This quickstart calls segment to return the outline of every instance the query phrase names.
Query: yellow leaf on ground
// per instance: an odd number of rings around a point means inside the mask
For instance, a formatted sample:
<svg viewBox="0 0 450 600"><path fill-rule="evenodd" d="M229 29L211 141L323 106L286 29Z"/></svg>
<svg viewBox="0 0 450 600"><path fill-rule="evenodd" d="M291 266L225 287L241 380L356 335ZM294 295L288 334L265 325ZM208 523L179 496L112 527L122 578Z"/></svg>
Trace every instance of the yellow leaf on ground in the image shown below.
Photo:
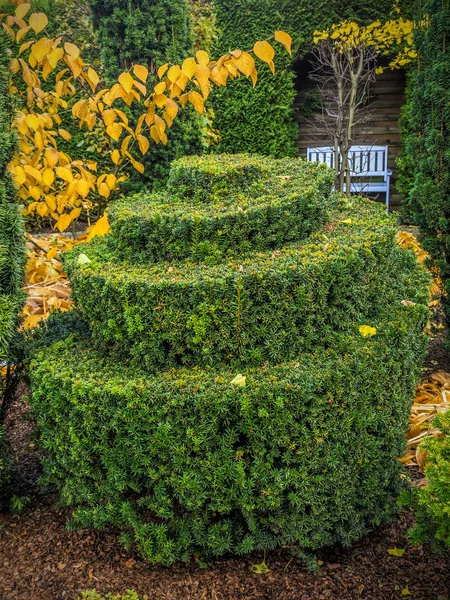
<svg viewBox="0 0 450 600"><path fill-rule="evenodd" d="M55 246L48 251L46 255L49 260L51 260L57 255L58 251L58 247Z"/></svg>
<svg viewBox="0 0 450 600"><path fill-rule="evenodd" d="M393 556L400 557L402 557L405 552L405 549L395 547L391 549L388 549L388 553Z"/></svg>

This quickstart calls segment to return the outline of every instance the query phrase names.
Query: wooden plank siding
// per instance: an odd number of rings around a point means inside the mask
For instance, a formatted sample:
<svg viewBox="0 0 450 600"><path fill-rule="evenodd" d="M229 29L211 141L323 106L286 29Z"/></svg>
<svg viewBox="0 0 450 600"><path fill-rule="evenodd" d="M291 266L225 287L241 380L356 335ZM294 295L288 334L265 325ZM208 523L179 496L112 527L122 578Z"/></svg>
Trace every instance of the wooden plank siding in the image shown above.
<svg viewBox="0 0 450 600"><path fill-rule="evenodd" d="M383 74L377 75L372 91L372 98L370 106L372 117L370 121L364 125L365 135L357 140L355 144L389 146L389 154L388 167L392 169L390 205L392 210L399 210L402 197L395 189L395 183L397 176L396 160L401 152L399 120L402 107L405 101L405 73L400 70L392 71L386 70ZM296 86L297 94L295 102L295 117L299 124L298 150L300 156L306 157L306 147L317 146L330 146L330 140L318 134L311 122L312 116L305 111L305 100L312 97L317 85L308 78L309 60L305 59L295 63L294 68L296 75ZM385 195L380 193L379 201L385 202Z"/></svg>

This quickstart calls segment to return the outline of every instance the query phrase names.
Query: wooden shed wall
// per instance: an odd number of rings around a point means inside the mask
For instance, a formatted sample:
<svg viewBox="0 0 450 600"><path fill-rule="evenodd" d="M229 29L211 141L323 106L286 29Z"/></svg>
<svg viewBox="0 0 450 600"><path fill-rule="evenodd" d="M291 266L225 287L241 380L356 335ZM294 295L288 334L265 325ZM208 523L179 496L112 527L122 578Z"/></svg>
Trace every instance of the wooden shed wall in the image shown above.
<svg viewBox="0 0 450 600"><path fill-rule="evenodd" d="M400 135L399 120L402 107L405 101L405 74L402 70L390 71L386 70L383 74L378 75L372 90L372 96L371 107L372 117L370 121L363 126L367 133L356 143L375 145L389 145L389 166L392 170L390 206L392 210L399 210L402 197L395 189L397 174L396 160L400 154ZM320 137L311 122L311 116L305 114L305 99L310 97L317 85L308 78L309 60L302 60L295 64L297 97L295 103L295 113L299 126L298 148L300 156L306 157L306 147L327 145L331 143L324 137ZM383 193L378 200L385 202L385 198Z"/></svg>

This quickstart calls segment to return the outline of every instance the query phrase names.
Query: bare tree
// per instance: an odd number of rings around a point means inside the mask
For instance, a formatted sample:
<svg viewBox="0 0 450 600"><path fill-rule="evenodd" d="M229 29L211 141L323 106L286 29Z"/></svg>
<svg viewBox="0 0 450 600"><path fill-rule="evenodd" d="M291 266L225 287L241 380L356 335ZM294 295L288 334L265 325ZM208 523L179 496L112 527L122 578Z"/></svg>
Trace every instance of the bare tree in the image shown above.
<svg viewBox="0 0 450 600"><path fill-rule="evenodd" d="M351 177L351 166L349 162L349 150L356 140L357 135L362 133L361 126L370 120L371 112L368 106L371 84L375 81L377 52L375 46L369 45L362 41L352 46L330 38L319 42L313 51L312 68L310 78L318 84L320 99L321 113L316 115L314 126L329 138L331 147L334 148L334 167L336 171L335 188L343 192L345 182L347 193L350 189Z"/></svg>

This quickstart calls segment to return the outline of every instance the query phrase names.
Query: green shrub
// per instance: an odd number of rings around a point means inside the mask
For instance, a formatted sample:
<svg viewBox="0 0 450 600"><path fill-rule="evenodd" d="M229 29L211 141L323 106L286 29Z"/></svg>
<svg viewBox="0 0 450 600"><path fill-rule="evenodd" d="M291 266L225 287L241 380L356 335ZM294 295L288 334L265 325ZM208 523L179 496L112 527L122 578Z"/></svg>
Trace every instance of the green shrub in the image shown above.
<svg viewBox="0 0 450 600"><path fill-rule="evenodd" d="M164 210L182 201L183 185L192 182L186 202L187 221L193 204L211 228L208 243L220 244L217 223L226 207L265 205L270 197L273 219L263 219L259 210L247 219L236 218L234 230L223 227L225 257L196 256L166 262L168 248L182 215L172 213L172 221L160 231L146 224L154 253L150 264L135 240L130 254L118 242L118 236L133 230L125 225L128 209L137 220L142 205L138 199L115 207L112 235L76 249L65 258L81 323L56 319L37 341L30 370L33 409L44 454L43 483L54 488L60 501L73 509L72 526L118 527L124 544L137 547L148 561L164 563L286 546L309 552L336 542L348 544L392 514L400 484L398 456L402 454L410 404L426 342L422 332L428 318L429 276L417 263L414 253L397 247L395 219L386 215L382 206L360 198L330 195L331 174L300 162L241 157L176 162ZM308 236L299 217L294 242L282 222L293 228L291 195L298 197L302 210L310 201L317 205L317 220ZM359 329L363 324L377 328L375 337L363 337ZM262 170L250 182L241 175L249 167ZM179 233L180 248L192 248L192 239ZM140 216L141 224L152 218L154 206ZM211 194L203 197L197 187L207 188ZM60 331L62 340L46 345ZM238 242L228 256L232 239ZM246 238L251 249L244 253Z"/></svg>
<svg viewBox="0 0 450 600"><path fill-rule="evenodd" d="M100 357L86 341L71 337L38 354L32 367L33 405L44 451L44 483L56 486L62 503L74 507L73 526L114 526L124 530L123 541L134 542L146 560L168 564L179 559L187 560L198 552L206 558L230 552L243 553L270 547L296 545L313 550L337 542L349 544L390 515L400 486L398 457L404 450L403 436L424 346L420 331L426 320L425 306L391 306L392 319L379 324L377 337L367 340L357 333L347 341L345 352L320 349L313 354L303 353L296 362L245 370L245 387L231 385L237 371L215 368L174 369L155 376Z"/></svg>
<svg viewBox="0 0 450 600"><path fill-rule="evenodd" d="M412 539L417 545L427 541L436 546L450 547L450 413L439 415L432 425L441 429L443 435L436 437L431 437L421 444L420 448L426 453L426 463L425 474L429 481L426 487L413 490L403 495L403 504L412 504L415 510L416 525L411 531Z"/></svg>
<svg viewBox="0 0 450 600"><path fill-rule="evenodd" d="M419 225L422 244L439 267L448 292L450 292L450 169L450 71L448 67L450 59L450 49L447 42L450 34L450 4L438 0L424 0L420 5L418 20L429 14L429 26L425 28L417 27L414 34L414 44L420 56L420 69L411 70L408 75L408 102L404 110L403 145L403 157L400 164L403 181L402 191L408 193L405 202L405 211L414 224ZM450 314L448 301L446 315Z"/></svg>
<svg viewBox="0 0 450 600"><path fill-rule="evenodd" d="M17 316L23 300L23 295L21 289L23 279L24 247L22 223L14 185L8 167L16 148L16 140L11 128L12 121L14 117L14 108L9 89L9 61L7 40L3 31L0 35L0 362L7 360L10 344L17 327Z"/></svg>
<svg viewBox="0 0 450 600"><path fill-rule="evenodd" d="M215 264L188 261L147 265L142 262L119 262L115 252L111 253L107 241L76 248L65 262L72 283L73 297L82 316L90 321L95 341L119 359L129 360L151 369L178 365L211 364L226 362L236 364L260 364L266 360L275 363L291 359L317 344L333 346L340 343L340 336L353 331L356 323L381 320L390 309L390 304L401 300L403 292L393 280L396 269L403 263L415 260L395 247L395 220L385 218L377 205L360 199L352 199L329 215L332 224L329 231L316 233L302 243L290 244L280 250L248 254ZM87 254L90 263L78 264L79 253ZM416 291L419 303L425 301L420 284Z"/></svg>
<svg viewBox="0 0 450 600"><path fill-rule="evenodd" d="M6 386L3 375L4 367L11 359L11 347L17 330L18 316L23 300L22 285L24 258L24 244L22 222L16 196L16 191L8 167L16 148L16 140L13 134L11 125L15 115L13 103L9 88L10 79L9 68L8 41L3 30L0 34L0 370L0 509L5 503L12 475L12 462L10 458L5 429L1 427L6 407L5 390L10 389L10 385Z"/></svg>
<svg viewBox="0 0 450 600"><path fill-rule="evenodd" d="M249 251L273 250L288 242L303 239L313 231L324 225L332 182L329 170L295 160L276 161L242 155L231 158L227 157L190 157L174 162L168 184L168 195L139 195L121 200L111 206L109 215L113 230L111 245L129 260L140 258L154 262L187 258L216 262L224 257L237 256Z"/></svg>

